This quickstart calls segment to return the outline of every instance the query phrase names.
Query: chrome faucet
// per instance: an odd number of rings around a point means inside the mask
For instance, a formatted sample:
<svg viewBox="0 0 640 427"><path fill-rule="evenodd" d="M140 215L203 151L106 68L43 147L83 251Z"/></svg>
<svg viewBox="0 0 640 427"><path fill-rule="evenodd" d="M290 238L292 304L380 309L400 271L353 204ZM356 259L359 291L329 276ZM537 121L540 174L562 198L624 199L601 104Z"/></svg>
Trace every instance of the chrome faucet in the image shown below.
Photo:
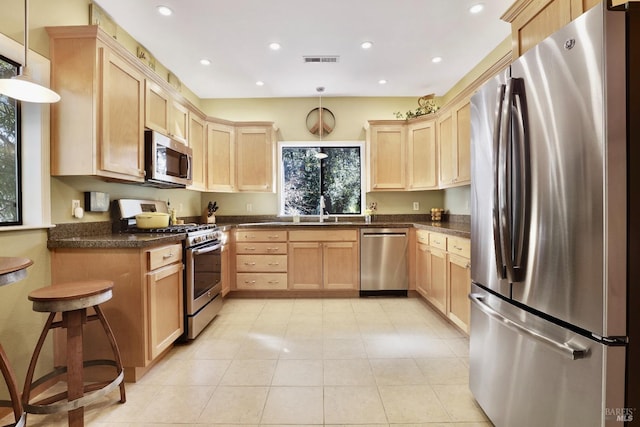
<svg viewBox="0 0 640 427"><path fill-rule="evenodd" d="M320 198L320 208L319 223L323 223L325 218L328 219L330 218L330 213L326 211L326 208L325 200L323 195L321 195ZM326 212L326 216L325 213L325 211Z"/></svg>

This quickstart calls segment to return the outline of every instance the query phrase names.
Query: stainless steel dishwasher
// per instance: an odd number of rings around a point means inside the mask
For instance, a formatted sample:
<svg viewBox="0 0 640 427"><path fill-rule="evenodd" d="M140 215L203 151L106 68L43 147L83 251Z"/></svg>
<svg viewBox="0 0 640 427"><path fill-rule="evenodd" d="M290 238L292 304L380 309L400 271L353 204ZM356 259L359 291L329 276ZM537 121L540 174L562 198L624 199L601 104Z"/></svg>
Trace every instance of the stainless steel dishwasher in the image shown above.
<svg viewBox="0 0 640 427"><path fill-rule="evenodd" d="M408 286L408 228L376 228L362 227L360 234L361 257L360 262L360 296L373 296L388 295L407 296Z"/></svg>

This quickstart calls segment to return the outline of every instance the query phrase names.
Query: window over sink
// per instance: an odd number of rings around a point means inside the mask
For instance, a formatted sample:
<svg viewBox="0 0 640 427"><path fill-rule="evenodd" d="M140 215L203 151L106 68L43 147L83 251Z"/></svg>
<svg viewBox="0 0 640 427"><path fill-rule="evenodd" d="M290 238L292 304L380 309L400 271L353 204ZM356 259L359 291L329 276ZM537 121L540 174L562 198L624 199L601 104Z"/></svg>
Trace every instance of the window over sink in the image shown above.
<svg viewBox="0 0 640 427"><path fill-rule="evenodd" d="M14 99L0 94L0 225L18 225L22 223L21 204L21 172L20 155L21 151L20 124L20 103ZM12 78L18 74L19 64L0 55L0 78Z"/></svg>
<svg viewBox="0 0 640 427"><path fill-rule="evenodd" d="M283 141L278 144L279 170L279 215L284 216L297 216L320 215L320 200L323 195L325 203L325 213L332 215L361 215L364 204L364 143L359 141L355 142L333 141L320 143L316 141L306 142L295 142Z"/></svg>

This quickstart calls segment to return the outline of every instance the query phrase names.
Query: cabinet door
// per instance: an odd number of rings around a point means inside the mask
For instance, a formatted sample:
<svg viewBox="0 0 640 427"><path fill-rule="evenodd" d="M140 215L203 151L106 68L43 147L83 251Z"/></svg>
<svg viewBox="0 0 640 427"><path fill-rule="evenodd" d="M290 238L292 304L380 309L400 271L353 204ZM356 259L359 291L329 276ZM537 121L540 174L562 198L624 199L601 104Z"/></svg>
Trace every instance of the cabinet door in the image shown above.
<svg viewBox="0 0 640 427"><path fill-rule="evenodd" d="M233 126L214 123L209 123L207 135L207 148L206 152L207 158L207 189L211 191L226 192L231 192L236 191L235 182L235 131Z"/></svg>
<svg viewBox="0 0 640 427"><path fill-rule="evenodd" d="M416 288L419 293L425 297L430 294L430 258L428 245L417 243L416 260Z"/></svg>
<svg viewBox="0 0 640 427"><path fill-rule="evenodd" d="M448 315L449 319L466 332L469 332L470 304L468 297L470 290L470 264L469 259L454 255L449 255L447 265L448 272L450 293L449 298L449 310Z"/></svg>
<svg viewBox="0 0 640 427"><path fill-rule="evenodd" d="M115 177L122 175L135 178L139 181L144 181L144 141L143 112L144 80L141 74L117 55L102 47L102 78L101 83L102 101L101 128L99 149L100 157L100 168L103 175Z"/></svg>
<svg viewBox="0 0 640 427"><path fill-rule="evenodd" d="M147 274L147 285L149 325L149 358L154 359L174 342L184 332L182 263L175 263Z"/></svg>
<svg viewBox="0 0 640 427"><path fill-rule="evenodd" d="M402 190L406 188L406 128L404 124L398 124L396 125L382 126L372 125L369 130L370 148L370 188L373 190Z"/></svg>
<svg viewBox="0 0 640 427"><path fill-rule="evenodd" d="M445 186L453 182L456 174L455 167L456 162L455 157L455 146L453 138L453 118L451 114L449 114L441 117L438 122L439 166L439 182L440 186Z"/></svg>
<svg viewBox="0 0 640 427"><path fill-rule="evenodd" d="M326 289L345 289L350 290L359 288L359 265L358 246L357 242L327 242L323 244L323 287Z"/></svg>
<svg viewBox="0 0 640 427"><path fill-rule="evenodd" d="M201 118L192 113L191 112L189 119L189 142L193 151L192 170L192 184L189 189L202 190L206 190L206 163L205 140L205 123Z"/></svg>
<svg viewBox="0 0 640 427"><path fill-rule="evenodd" d="M570 0L538 0L540 1L530 2L520 14L511 22L512 26L512 38L514 42L514 58L521 55L557 30L568 24L571 20L571 4Z"/></svg>
<svg viewBox="0 0 640 427"><path fill-rule="evenodd" d="M274 157L274 146L272 138L272 128L268 127L236 127L237 153L237 185L239 191L260 192L274 192L274 181L273 169Z"/></svg>
<svg viewBox="0 0 640 427"><path fill-rule="evenodd" d="M229 293L231 284L230 265L230 246L227 244L222 246L221 251L221 284L222 288L221 292L223 297Z"/></svg>
<svg viewBox="0 0 640 427"><path fill-rule="evenodd" d="M169 135L174 139L185 144L188 144L188 140L189 134L188 135L189 123L189 109L175 100L172 100L171 105L169 119L170 119L169 126Z"/></svg>
<svg viewBox="0 0 640 427"><path fill-rule="evenodd" d="M455 111L456 119L456 176L454 180L456 185L470 184L470 155L471 127L470 104L470 100L458 106Z"/></svg>
<svg viewBox="0 0 640 427"><path fill-rule="evenodd" d="M430 286L427 298L434 306L444 314L447 314L447 281L446 252L438 249L431 248L429 252L430 278Z"/></svg>
<svg viewBox="0 0 640 427"><path fill-rule="evenodd" d="M288 280L290 289L321 289L323 277L323 251L322 244L318 242L297 242L293 243L289 243L288 249L289 257L289 276Z"/></svg>
<svg viewBox="0 0 640 427"><path fill-rule="evenodd" d="M170 99L169 95L157 84L150 80L146 79L145 82L145 127L159 132L166 135L168 134L169 121Z"/></svg>
<svg viewBox="0 0 640 427"><path fill-rule="evenodd" d="M409 126L407 139L408 151L408 160L409 172L408 170L409 183L408 188L411 190L421 190L437 188L438 184L437 175L437 158L436 143L435 120L423 122Z"/></svg>

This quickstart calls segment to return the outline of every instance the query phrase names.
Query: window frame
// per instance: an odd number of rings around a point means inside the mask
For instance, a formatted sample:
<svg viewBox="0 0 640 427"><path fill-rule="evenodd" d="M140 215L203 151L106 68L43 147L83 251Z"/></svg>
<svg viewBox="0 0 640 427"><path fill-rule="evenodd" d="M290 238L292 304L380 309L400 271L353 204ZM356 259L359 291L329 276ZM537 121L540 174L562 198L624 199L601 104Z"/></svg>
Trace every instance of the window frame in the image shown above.
<svg viewBox="0 0 640 427"><path fill-rule="evenodd" d="M5 227L18 226L22 225L23 217L22 192L23 194L22 163L22 118L21 113L22 102L16 100L15 105L16 126L15 130L16 150L15 156L16 166L16 220L12 221L0 221L0 227ZM20 71L21 64L14 60L5 56L0 53L0 60L9 64L16 68L16 76Z"/></svg>
<svg viewBox="0 0 640 427"><path fill-rule="evenodd" d="M50 174L50 104L41 104L20 102L20 126L18 131L21 138L21 170L22 192L21 196L22 208L22 225L12 225L0 226L0 232L48 228L52 227L51 221ZM50 81L50 61L37 53L29 50L29 68L32 81L49 87ZM8 59L21 64L24 59L24 49L23 45L0 33L0 54Z"/></svg>
<svg viewBox="0 0 640 427"><path fill-rule="evenodd" d="M282 152L284 147L291 147L302 148L307 147L314 148L327 147L325 148L348 147L358 147L360 151L361 164L360 171L360 198L361 214L335 214L330 212L331 217L353 217L364 216L366 197L366 175L365 171L366 167L366 146L365 141L315 141L279 141L277 145L277 167L278 171L277 178L278 212L278 217L286 218L290 218L294 215L284 214L284 193L283 189L284 179L284 169L282 159ZM319 217L319 215L301 215L301 217L310 218Z"/></svg>

